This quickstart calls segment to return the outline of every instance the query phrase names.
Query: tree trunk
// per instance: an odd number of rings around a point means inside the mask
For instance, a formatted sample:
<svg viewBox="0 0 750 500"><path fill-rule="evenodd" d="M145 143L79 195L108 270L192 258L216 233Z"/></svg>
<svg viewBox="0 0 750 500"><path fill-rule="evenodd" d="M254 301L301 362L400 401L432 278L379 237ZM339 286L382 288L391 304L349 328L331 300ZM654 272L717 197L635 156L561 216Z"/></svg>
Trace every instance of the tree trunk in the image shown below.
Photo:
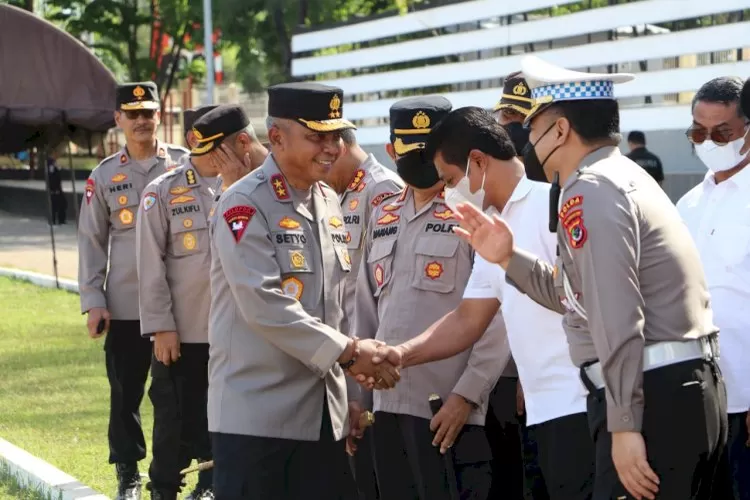
<svg viewBox="0 0 750 500"><path fill-rule="evenodd" d="M34 0L25 0L25 10L26 10L33 13L34 11Z"/></svg>
<svg viewBox="0 0 750 500"><path fill-rule="evenodd" d="M271 8L274 27L279 41L282 67L284 72L284 75L287 80L291 80L291 41L285 24L283 6L282 2L276 0L272 0L273 5Z"/></svg>
<svg viewBox="0 0 750 500"><path fill-rule="evenodd" d="M304 26L308 15L309 7L309 0L298 0L298 15L297 26Z"/></svg>
<svg viewBox="0 0 750 500"><path fill-rule="evenodd" d="M162 115L164 114L164 108L167 96L168 96L173 84L175 74L179 66L180 57L180 53L184 45L186 36L191 29L192 23L191 21L187 21L182 29L180 37L178 41L175 41L172 55L171 65L164 90L161 107Z"/></svg>

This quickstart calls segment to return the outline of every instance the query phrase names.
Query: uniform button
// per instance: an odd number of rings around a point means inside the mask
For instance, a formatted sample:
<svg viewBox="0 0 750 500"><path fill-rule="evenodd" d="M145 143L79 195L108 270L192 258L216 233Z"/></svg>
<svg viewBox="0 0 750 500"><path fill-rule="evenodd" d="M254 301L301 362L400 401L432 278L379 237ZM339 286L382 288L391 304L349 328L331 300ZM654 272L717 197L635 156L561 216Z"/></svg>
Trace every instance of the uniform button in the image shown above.
<svg viewBox="0 0 750 500"><path fill-rule="evenodd" d="M264 180L265 178L264 172L260 171L256 173L256 177L261 180Z"/></svg>
<svg viewBox="0 0 750 500"><path fill-rule="evenodd" d="M630 417L626 415L622 417L622 421L624 422L628 422L630 421Z"/></svg>

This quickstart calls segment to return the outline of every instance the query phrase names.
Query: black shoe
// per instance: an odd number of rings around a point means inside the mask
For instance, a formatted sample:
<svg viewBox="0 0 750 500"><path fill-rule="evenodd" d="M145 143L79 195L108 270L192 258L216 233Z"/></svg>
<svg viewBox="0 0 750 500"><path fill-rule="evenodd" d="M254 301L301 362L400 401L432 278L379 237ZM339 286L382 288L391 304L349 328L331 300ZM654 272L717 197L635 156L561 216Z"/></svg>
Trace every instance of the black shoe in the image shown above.
<svg viewBox="0 0 750 500"><path fill-rule="evenodd" d="M115 500L141 500L141 482L137 464L127 464L119 463L115 465L118 479L118 488Z"/></svg>
<svg viewBox="0 0 750 500"><path fill-rule="evenodd" d="M208 469L199 472L197 483L195 489L183 500L214 500L214 495L212 490L213 484L213 469ZM203 462L206 460L199 460L199 462Z"/></svg>
<svg viewBox="0 0 750 500"><path fill-rule="evenodd" d="M177 500L177 493L173 492L158 490L152 490L150 495L151 500Z"/></svg>

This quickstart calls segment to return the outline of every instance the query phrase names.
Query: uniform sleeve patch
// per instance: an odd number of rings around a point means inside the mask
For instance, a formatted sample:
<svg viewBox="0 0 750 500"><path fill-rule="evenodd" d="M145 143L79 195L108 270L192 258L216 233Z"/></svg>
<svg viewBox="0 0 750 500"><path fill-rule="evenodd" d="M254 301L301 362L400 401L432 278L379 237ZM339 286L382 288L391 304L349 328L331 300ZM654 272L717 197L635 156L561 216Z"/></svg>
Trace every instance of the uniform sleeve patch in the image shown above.
<svg viewBox="0 0 750 500"><path fill-rule="evenodd" d="M89 205L94 195L95 189L95 182L93 179L89 178L86 182L85 189L85 197L87 205Z"/></svg>
<svg viewBox="0 0 750 500"><path fill-rule="evenodd" d="M374 197L371 203L373 207L377 207L381 204L383 200L395 194L396 193L390 192L384 192Z"/></svg>
<svg viewBox="0 0 750 500"><path fill-rule="evenodd" d="M565 201L559 213L559 218L568 238L571 248L576 249L582 248L587 238L587 231L584 225L582 205L583 199L583 195L576 195Z"/></svg>
<svg viewBox="0 0 750 500"><path fill-rule="evenodd" d="M298 302L301 298L304 288L304 284L297 278L293 277L289 277L282 281L281 286L282 291L285 295L289 297L294 297Z"/></svg>
<svg viewBox="0 0 750 500"><path fill-rule="evenodd" d="M250 206L240 205L231 208L224 212L223 216L227 224L235 239L235 243L239 242L252 218L256 212L255 208Z"/></svg>
<svg viewBox="0 0 750 500"><path fill-rule="evenodd" d="M144 211L149 211L156 203L157 199L157 195L153 192L149 192L144 196L143 201L143 207Z"/></svg>

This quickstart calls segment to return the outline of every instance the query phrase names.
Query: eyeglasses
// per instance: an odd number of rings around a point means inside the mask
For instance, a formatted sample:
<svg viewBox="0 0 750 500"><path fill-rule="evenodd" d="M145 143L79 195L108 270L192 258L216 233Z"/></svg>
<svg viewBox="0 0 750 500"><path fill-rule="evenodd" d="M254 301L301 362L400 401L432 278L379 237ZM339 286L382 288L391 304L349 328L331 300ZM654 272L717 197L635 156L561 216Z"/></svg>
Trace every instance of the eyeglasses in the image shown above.
<svg viewBox="0 0 750 500"><path fill-rule="evenodd" d="M710 140L718 146L722 146L727 144L731 141L732 131L730 128L725 126L719 129L714 128L710 130L702 127L692 126L686 131L686 136L690 142L696 145L701 144L707 140Z"/></svg>
<svg viewBox="0 0 750 500"><path fill-rule="evenodd" d="M148 119L153 119L157 110L149 109L142 109L138 110L130 110L122 111L129 120L136 120L139 116Z"/></svg>

